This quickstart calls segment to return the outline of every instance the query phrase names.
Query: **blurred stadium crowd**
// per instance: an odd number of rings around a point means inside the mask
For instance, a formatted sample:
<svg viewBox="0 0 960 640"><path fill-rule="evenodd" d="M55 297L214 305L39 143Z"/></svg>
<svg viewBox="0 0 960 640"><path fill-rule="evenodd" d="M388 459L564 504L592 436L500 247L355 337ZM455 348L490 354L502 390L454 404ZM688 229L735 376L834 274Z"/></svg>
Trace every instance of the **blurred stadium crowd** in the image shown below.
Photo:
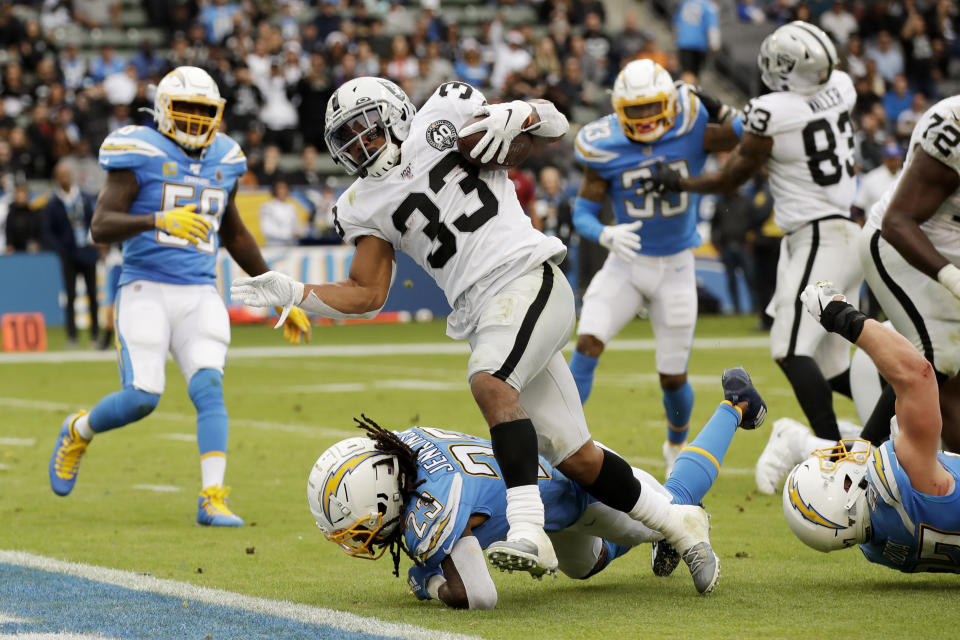
<svg viewBox="0 0 960 640"><path fill-rule="evenodd" d="M223 127L242 144L250 164L242 186L269 188L273 197L258 210L261 235L267 245L339 242L331 230L330 208L346 181L323 150L323 112L334 87L353 77L378 74L400 83L418 106L445 80L462 80L482 88L488 99L545 98L554 101L576 126L611 111L607 91L623 62L646 56L691 81L720 79L741 92L725 96L739 101L760 91L755 61L760 39L780 24L798 18L817 23L834 38L859 91L855 118L859 172L895 171L902 145L925 106L959 89L958 6L949 0L798 2L791 0L653 0L636 4L623 0L505 0L477 3L464 0L67 0L1 1L0 27L0 251L66 250L62 243L72 241L43 216L57 198L72 223L97 194L105 178L96 161L97 147L110 130L129 124L150 124L151 86L176 65L191 64L209 70L227 101ZM521 201L537 226L576 246L569 205L580 181L568 141L512 171ZM739 247L748 260L766 235L775 238L761 176L728 200L712 203L713 211L748 209L739 223L713 233L717 244Z"/></svg>

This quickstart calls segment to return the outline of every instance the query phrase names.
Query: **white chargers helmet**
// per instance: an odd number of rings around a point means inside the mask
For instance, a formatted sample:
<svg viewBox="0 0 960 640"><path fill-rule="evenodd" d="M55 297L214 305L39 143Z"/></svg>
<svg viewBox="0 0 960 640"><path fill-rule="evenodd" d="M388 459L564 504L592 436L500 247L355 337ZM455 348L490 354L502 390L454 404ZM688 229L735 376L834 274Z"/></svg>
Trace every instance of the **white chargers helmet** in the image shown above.
<svg viewBox="0 0 960 640"><path fill-rule="evenodd" d="M632 140L639 142L653 142L671 129L676 119L677 98L678 93L671 76L660 64L648 59L630 61L619 73L614 83L612 93L612 105L624 134Z"/></svg>
<svg viewBox="0 0 960 640"><path fill-rule="evenodd" d="M218 131L223 114L225 101L220 95L217 84L207 72L197 67L189 66L180 66L171 71L158 83L154 100L153 114L158 130L185 148L193 151L204 148L213 142Z"/></svg>
<svg viewBox="0 0 960 640"><path fill-rule="evenodd" d="M396 457L376 449L373 441L366 437L354 437L339 442L327 449L318 459L310 472L307 484L307 497L310 510L317 524L327 539L338 544L343 551L353 557L377 559L384 553L388 536L400 526L403 504L399 463Z"/></svg>
<svg viewBox="0 0 960 640"><path fill-rule="evenodd" d="M838 60L836 48L826 33L815 25L801 21L795 21L780 27L765 38L761 44L758 56L758 65L763 83L772 91L791 91L807 95L815 93L827 82Z"/></svg>
<svg viewBox="0 0 960 640"><path fill-rule="evenodd" d="M392 81L373 77L361 77L346 82L334 92L327 105L324 138L329 151L336 162L344 167L348 175L358 174L362 177L380 177L399 162L399 144L406 139L416 109L404 91Z"/></svg>
<svg viewBox="0 0 960 640"><path fill-rule="evenodd" d="M816 450L812 456L795 467L788 477L783 487L782 504L787 523L795 535L806 545L820 551L827 552L866 542L871 534L870 514L866 495L868 462L871 453L870 444L864 440L844 440L835 447Z"/></svg>

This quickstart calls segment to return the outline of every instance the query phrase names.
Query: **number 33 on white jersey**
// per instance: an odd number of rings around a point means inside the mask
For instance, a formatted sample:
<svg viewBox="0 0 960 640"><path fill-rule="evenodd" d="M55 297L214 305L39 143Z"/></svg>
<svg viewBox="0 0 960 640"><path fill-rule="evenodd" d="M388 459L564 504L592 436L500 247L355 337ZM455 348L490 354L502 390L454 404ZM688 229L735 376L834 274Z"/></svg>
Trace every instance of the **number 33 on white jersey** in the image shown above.
<svg viewBox="0 0 960 640"><path fill-rule="evenodd" d="M752 99L745 108L745 129L755 135L773 138L773 147L766 165L769 171L771 191L774 199L775 223L788 234L810 221L832 215L848 216L856 189L854 174L854 131L850 114L856 100L856 93L850 77L842 71L833 71L829 80L818 93L807 95L791 92L774 92Z"/></svg>

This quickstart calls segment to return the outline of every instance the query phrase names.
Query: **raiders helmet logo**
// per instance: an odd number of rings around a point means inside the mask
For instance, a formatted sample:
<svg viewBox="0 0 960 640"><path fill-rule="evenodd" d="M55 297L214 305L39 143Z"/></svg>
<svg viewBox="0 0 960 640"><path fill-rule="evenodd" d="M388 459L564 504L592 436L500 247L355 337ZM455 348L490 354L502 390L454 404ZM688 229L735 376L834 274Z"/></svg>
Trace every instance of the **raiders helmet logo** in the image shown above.
<svg viewBox="0 0 960 640"><path fill-rule="evenodd" d="M457 139L457 131L453 124L447 120L439 120L430 124L426 130L426 140L431 146L440 151L452 148L456 145Z"/></svg>

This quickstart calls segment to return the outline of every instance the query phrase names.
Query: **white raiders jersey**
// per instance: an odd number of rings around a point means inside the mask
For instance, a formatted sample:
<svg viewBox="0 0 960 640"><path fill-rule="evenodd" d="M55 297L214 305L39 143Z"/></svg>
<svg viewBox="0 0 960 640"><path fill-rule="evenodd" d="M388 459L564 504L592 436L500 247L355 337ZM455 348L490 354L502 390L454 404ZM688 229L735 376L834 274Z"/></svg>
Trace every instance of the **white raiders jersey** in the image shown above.
<svg viewBox="0 0 960 640"><path fill-rule="evenodd" d="M833 71L826 85L819 92L807 96L792 92L774 92L752 99L745 107L745 129L751 133L773 139L772 151L766 163L774 205L774 222L786 233L791 233L810 221L829 216L850 216L850 208L856 194L856 183L854 175L854 131L850 115L856 99L856 92L850 77L842 71Z"/></svg>
<svg viewBox="0 0 960 640"><path fill-rule="evenodd" d="M904 166L908 166L918 145L929 155L960 174L960 96L954 96L940 101L927 110L919 120L911 136ZM960 190L957 190L943 202L934 214L920 226L935 248L952 256L960 250ZM905 168L869 212L867 224L880 230L883 217L906 170Z"/></svg>
<svg viewBox="0 0 960 640"><path fill-rule="evenodd" d="M346 242L354 246L359 238L369 235L381 238L416 261L440 285L450 305L456 309L458 298L465 293L472 308L497 291L487 291L493 283L510 274L518 276L546 260L561 261L566 250L560 239L548 237L533 228L530 218L524 212L506 170L484 171L470 165L457 149L457 133L473 116L475 109L486 102L483 95L468 84L449 81L438 88L413 118L408 136L401 146L400 162L382 178L359 178L340 196L333 210L336 230ZM477 318L452 320L447 333L458 340L467 336Z"/></svg>

